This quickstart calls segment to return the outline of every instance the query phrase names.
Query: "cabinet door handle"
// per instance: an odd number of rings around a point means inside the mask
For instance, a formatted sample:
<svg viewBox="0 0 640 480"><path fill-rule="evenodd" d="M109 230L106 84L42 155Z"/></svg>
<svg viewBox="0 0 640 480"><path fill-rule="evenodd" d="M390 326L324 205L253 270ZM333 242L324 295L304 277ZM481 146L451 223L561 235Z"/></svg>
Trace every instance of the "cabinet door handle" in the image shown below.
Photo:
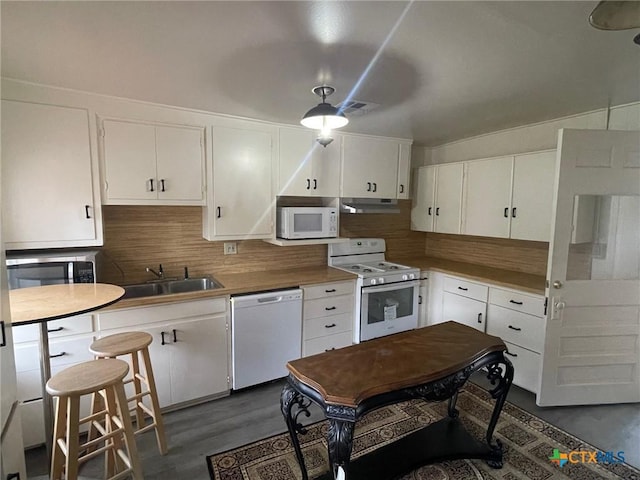
<svg viewBox="0 0 640 480"><path fill-rule="evenodd" d="M422 295L419 295L418 298L418 303L420 306L423 302L423 298Z"/></svg>
<svg viewBox="0 0 640 480"><path fill-rule="evenodd" d="M154 180L152 177L150 180L149 178L150 190L148 191L152 192L156 191L154 189Z"/></svg>
<svg viewBox="0 0 640 480"><path fill-rule="evenodd" d="M311 182L310 184L310 179L306 179L307 185L306 189L309 190L310 188Z"/></svg>
<svg viewBox="0 0 640 480"><path fill-rule="evenodd" d="M62 351L64 352L62 352L58 354L50 355L49 358L56 358L61 357L66 355L66 352Z"/></svg>
<svg viewBox="0 0 640 480"><path fill-rule="evenodd" d="M505 207L504 210L504 218L508 218L509 214L508 213L509 207Z"/></svg>
<svg viewBox="0 0 640 480"><path fill-rule="evenodd" d="M523 305L523 302L521 302L513 300L508 301L513 304L519 305Z"/></svg>
<svg viewBox="0 0 640 480"><path fill-rule="evenodd" d="M372 186L371 182L367 182L367 191L370 192L372 187Z"/></svg>
<svg viewBox="0 0 640 480"><path fill-rule="evenodd" d="M316 190L317 188L317 179L315 179L313 180L314 184L313 189Z"/></svg>
<svg viewBox="0 0 640 480"><path fill-rule="evenodd" d="M161 186L161 192L165 192L165 180L163 179L160 180Z"/></svg>
<svg viewBox="0 0 640 480"><path fill-rule="evenodd" d="M432 207L428 207L428 216L431 216L432 214Z"/></svg>
<svg viewBox="0 0 640 480"><path fill-rule="evenodd" d="M216 208L217 212L216 217L219 218L221 218L221 207L219 206Z"/></svg>
<svg viewBox="0 0 640 480"><path fill-rule="evenodd" d="M334 347L326 349L325 348L325 352L328 352L337 349Z"/></svg>
<svg viewBox="0 0 640 480"><path fill-rule="evenodd" d="M513 357L517 357L519 355L512 353L511 353L505 350L504 353L508 355Z"/></svg>
<svg viewBox="0 0 640 480"><path fill-rule="evenodd" d="M165 340L165 333L167 333L163 331L159 333L161 333L161 345L165 345L168 343Z"/></svg>
<svg viewBox="0 0 640 480"><path fill-rule="evenodd" d="M460 286L456 287L460 290L464 291L468 291L468 288L462 287Z"/></svg>
<svg viewBox="0 0 640 480"><path fill-rule="evenodd" d="M325 328L331 328L336 327L336 324L335 323L331 323L333 324L325 325Z"/></svg>
<svg viewBox="0 0 640 480"><path fill-rule="evenodd" d="M177 341L177 330L175 329L172 330L173 334L173 342L176 343L177 343L178 339Z"/></svg>
<svg viewBox="0 0 640 480"><path fill-rule="evenodd" d="M436 207L436 214L435 212L436 216L439 216L439 207Z"/></svg>
<svg viewBox="0 0 640 480"><path fill-rule="evenodd" d="M374 181L373 186L373 192L376 192L377 190L377 185Z"/></svg>
<svg viewBox="0 0 640 480"><path fill-rule="evenodd" d="M399 191L399 193L404 193L404 185L402 184L400 184Z"/></svg>
<svg viewBox="0 0 640 480"><path fill-rule="evenodd" d="M478 316L477 322L480 324L482 323L482 313L479 313Z"/></svg>
<svg viewBox="0 0 640 480"><path fill-rule="evenodd" d="M90 212L89 214L90 205L85 205L85 213L86 219L91 219Z"/></svg>
<svg viewBox="0 0 640 480"><path fill-rule="evenodd" d="M330 307L325 307L326 312L327 311L331 311L336 309L336 307L334 306Z"/></svg>
<svg viewBox="0 0 640 480"><path fill-rule="evenodd" d="M516 208L518 207L513 207L512 210L512 217L515 218L516 218Z"/></svg>
<svg viewBox="0 0 640 480"><path fill-rule="evenodd" d="M325 289L325 293L332 293L336 292L336 289L334 288L330 289Z"/></svg>
<svg viewBox="0 0 640 480"><path fill-rule="evenodd" d="M513 327L512 325L508 325L508 328L516 331L520 331L523 330L519 327Z"/></svg>
<svg viewBox="0 0 640 480"><path fill-rule="evenodd" d="M56 328L50 329L49 329L46 331L50 333L53 332L58 332L63 330L65 328L61 326Z"/></svg>
<svg viewBox="0 0 640 480"><path fill-rule="evenodd" d="M1 339L0 347L3 347L7 345L6 336L5 325L5 321L0 321L0 334L2 338Z"/></svg>

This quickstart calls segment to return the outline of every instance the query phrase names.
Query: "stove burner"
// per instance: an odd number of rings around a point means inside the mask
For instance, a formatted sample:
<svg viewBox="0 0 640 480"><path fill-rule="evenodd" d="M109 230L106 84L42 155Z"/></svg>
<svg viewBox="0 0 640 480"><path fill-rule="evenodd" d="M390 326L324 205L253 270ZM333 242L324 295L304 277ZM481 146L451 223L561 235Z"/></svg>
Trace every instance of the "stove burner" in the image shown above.
<svg viewBox="0 0 640 480"><path fill-rule="evenodd" d="M365 268L364 267L363 272L369 273L373 271L373 270L369 268Z"/></svg>
<svg viewBox="0 0 640 480"><path fill-rule="evenodd" d="M388 267L391 270L395 270L399 269L399 267L395 265L392 265Z"/></svg>
<svg viewBox="0 0 640 480"><path fill-rule="evenodd" d="M354 265L350 267L352 270L360 270L360 266L358 265Z"/></svg>

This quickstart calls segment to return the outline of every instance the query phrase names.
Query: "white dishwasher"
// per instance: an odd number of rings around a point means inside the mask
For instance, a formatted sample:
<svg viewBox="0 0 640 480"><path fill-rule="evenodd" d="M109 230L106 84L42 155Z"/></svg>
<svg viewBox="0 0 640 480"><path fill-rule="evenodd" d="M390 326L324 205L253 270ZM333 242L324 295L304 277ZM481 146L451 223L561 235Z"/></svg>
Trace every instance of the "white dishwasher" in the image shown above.
<svg viewBox="0 0 640 480"><path fill-rule="evenodd" d="M286 368L287 362L301 357L302 310L302 289L295 289L232 297L231 301L232 327L232 388L236 390L286 376L288 372Z"/></svg>

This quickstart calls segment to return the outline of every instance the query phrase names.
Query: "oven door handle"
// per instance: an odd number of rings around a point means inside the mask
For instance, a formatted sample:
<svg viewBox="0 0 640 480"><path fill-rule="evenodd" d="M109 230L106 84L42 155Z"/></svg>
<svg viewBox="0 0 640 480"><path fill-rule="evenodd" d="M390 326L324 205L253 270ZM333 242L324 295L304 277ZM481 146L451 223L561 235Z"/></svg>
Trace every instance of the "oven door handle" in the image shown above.
<svg viewBox="0 0 640 480"><path fill-rule="evenodd" d="M419 280L407 280L409 281L404 281L385 284L373 286L362 286L362 294L388 291L392 291L401 288L415 287L419 287Z"/></svg>

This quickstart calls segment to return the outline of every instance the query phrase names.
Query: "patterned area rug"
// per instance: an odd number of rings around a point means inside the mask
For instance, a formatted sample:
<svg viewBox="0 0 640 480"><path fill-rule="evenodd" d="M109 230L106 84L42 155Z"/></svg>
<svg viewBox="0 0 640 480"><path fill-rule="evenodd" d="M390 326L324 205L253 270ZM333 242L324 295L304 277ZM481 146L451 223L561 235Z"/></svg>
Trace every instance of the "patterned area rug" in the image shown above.
<svg viewBox="0 0 640 480"><path fill-rule="evenodd" d="M611 479L640 480L640 471L624 463L615 463L605 458L607 452L598 452L597 462L567 462L561 467L549 458L576 451L597 452L595 448L517 407L507 402L502 411L494 436L502 441L505 450L503 469L491 469L483 460L461 460L442 462L422 467L402 477L402 480L505 480L531 479L538 480L554 479L586 480ZM301 480L301 475L288 434L283 433L239 448L208 456L207 461L212 480ZM356 424L352 458L361 456L446 416L447 403L428 403L418 399L374 410ZM468 382L460 393L457 405L462 423L469 432L481 440L484 436L494 402L485 390ZM299 436L310 478L314 478L329 470L326 441L327 422L318 422L308 427L308 434ZM574 461L580 459L580 453L570 456Z"/></svg>

